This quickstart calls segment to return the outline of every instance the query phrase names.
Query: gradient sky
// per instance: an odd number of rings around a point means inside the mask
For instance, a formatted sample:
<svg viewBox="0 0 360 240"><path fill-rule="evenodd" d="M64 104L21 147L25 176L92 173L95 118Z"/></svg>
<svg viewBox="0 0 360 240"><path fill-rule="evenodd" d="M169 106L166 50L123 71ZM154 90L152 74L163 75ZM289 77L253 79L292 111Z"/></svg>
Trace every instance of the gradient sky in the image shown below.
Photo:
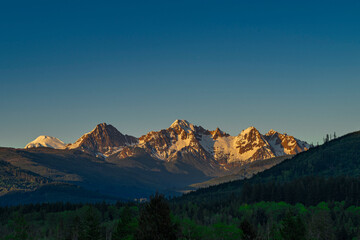
<svg viewBox="0 0 360 240"><path fill-rule="evenodd" d="M83 134L93 129L97 123L105 122L114 125L121 132L139 137L149 131L167 128L176 119L186 119L192 123L210 129L220 128L233 135L250 126L256 126L263 134L272 128L310 142L321 142L324 135L335 131L340 135L360 129L360 1L352 1L187 1L15 1L2 1L0 8L0 146L22 147L39 135L55 136L66 142L73 142Z"/></svg>

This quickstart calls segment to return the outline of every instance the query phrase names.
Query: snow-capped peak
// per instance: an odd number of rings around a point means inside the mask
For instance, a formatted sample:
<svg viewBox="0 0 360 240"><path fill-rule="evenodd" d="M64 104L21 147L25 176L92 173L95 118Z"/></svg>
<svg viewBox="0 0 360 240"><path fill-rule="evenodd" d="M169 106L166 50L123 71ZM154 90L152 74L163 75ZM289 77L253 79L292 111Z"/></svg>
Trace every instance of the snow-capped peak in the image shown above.
<svg viewBox="0 0 360 240"><path fill-rule="evenodd" d="M57 138L49 136L41 135L31 142L26 145L25 147L26 149L28 148L47 147L57 149L64 149L66 145L66 144Z"/></svg>
<svg viewBox="0 0 360 240"><path fill-rule="evenodd" d="M195 130L194 126L186 120L180 120L179 119L175 120L171 125L170 128L177 129L175 128L180 128L188 133L190 132L194 132Z"/></svg>
<svg viewBox="0 0 360 240"><path fill-rule="evenodd" d="M251 126L251 127L246 128L248 129L242 130L243 131L239 134L242 135L243 135L243 136L250 133L256 131L254 132L258 132L258 131L255 127Z"/></svg>

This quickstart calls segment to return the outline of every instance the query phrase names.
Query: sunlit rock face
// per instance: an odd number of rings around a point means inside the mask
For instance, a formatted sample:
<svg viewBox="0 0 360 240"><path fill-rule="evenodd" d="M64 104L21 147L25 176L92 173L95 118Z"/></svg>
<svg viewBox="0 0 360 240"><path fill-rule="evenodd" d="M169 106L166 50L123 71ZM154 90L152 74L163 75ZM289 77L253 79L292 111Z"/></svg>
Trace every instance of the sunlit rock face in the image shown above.
<svg viewBox="0 0 360 240"><path fill-rule="evenodd" d="M310 147L307 143L285 134L281 134L272 130L264 136L254 127L250 127L244 130L238 136L231 136L218 128L213 131L207 130L200 126L195 126L185 120L177 120L168 128L155 132L151 132L139 138L139 143L134 146L142 148L149 154L154 157L166 161L171 161L175 160L183 153L190 153L204 160L215 160L221 164L268 159L274 157L298 153L306 150ZM125 151L118 157L126 157L131 156L131 147L122 150Z"/></svg>
<svg viewBox="0 0 360 240"><path fill-rule="evenodd" d="M122 150L125 147L134 145L138 143L138 139L132 136L122 134L114 127L105 123L101 123L95 127L92 131L86 134L81 137L74 143L66 146L67 149L79 149L90 153L99 154L104 156L108 156Z"/></svg>

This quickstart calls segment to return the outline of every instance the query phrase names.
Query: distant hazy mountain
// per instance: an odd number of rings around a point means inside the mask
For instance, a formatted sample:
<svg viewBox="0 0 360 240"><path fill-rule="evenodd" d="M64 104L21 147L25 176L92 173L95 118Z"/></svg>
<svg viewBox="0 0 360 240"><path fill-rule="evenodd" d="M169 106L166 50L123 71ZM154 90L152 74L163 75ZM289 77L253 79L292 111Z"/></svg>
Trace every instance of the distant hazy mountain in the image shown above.
<svg viewBox="0 0 360 240"><path fill-rule="evenodd" d="M37 137L36 139L29 143L25 146L25 149L29 148L46 147L57 149L64 149L66 145L66 144L57 138L49 136L42 136L44 135Z"/></svg>

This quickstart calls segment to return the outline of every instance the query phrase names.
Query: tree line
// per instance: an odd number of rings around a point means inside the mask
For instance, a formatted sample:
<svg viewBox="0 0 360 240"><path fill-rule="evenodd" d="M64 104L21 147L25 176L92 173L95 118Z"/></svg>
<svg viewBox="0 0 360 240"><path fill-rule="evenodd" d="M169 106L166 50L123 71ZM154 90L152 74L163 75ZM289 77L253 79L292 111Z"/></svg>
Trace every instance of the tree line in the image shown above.
<svg viewBox="0 0 360 240"><path fill-rule="evenodd" d="M132 203L125 203L109 204L105 203L89 204L42 204L0 208L0 233L1 239L24 240L36 239L73 240L117 240L124 239L147 240L163 240L168 239L191 240L242 239L246 240L255 239L302 240L309 239L341 239L357 239L360 235L360 207L349 206L344 202L322 202L312 206L306 206L300 203L292 204L281 202L260 202L249 204L238 202L236 198L231 202L224 202L224 204L203 206L189 202L184 202L175 204L173 200L169 200L159 194L152 196L150 201L144 204Z"/></svg>

